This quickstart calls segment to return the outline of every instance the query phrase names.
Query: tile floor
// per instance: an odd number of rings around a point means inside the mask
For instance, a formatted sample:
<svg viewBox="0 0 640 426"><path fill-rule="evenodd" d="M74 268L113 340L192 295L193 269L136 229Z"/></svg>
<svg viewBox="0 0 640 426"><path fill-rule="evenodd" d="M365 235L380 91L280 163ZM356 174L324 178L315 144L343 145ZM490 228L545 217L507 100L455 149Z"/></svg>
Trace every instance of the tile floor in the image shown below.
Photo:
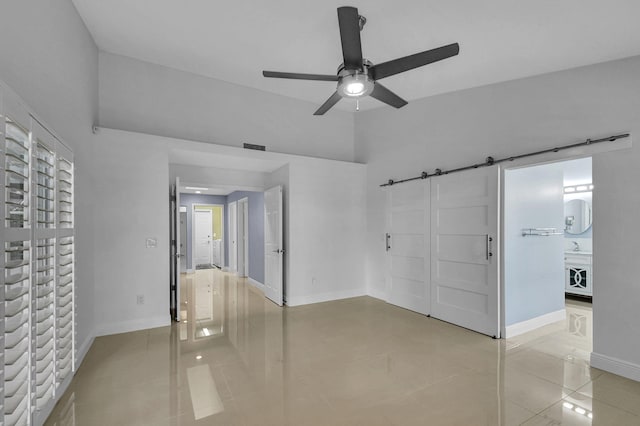
<svg viewBox="0 0 640 426"><path fill-rule="evenodd" d="M185 276L182 283L182 323L168 327L97 338L70 387L51 414L46 425L297 425L596 425L640 425L640 384L588 367L592 322L590 305L569 301L567 320L512 339L497 340L366 297L281 309L265 299L262 294L244 281L215 270L204 270Z"/></svg>

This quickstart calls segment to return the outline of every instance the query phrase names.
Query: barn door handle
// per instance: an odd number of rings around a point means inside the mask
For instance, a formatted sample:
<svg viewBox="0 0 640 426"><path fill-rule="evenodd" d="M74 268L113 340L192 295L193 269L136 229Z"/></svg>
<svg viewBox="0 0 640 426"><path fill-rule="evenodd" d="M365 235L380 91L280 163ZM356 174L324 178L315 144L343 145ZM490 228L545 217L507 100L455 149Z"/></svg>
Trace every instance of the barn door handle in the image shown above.
<svg viewBox="0 0 640 426"><path fill-rule="evenodd" d="M392 248L391 247L390 243L391 235L388 233L385 234L386 238L385 242L386 246L386 251L388 251Z"/></svg>
<svg viewBox="0 0 640 426"><path fill-rule="evenodd" d="M488 259L493 256L492 249L492 243L493 239L487 233L486 238L486 260L490 260Z"/></svg>

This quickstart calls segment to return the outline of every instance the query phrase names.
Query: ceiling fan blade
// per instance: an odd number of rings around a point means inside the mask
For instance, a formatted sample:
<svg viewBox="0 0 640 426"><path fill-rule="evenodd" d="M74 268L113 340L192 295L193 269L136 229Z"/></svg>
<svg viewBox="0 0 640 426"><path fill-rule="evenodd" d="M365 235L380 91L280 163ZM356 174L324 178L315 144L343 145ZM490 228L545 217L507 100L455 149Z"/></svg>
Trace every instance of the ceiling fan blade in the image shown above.
<svg viewBox="0 0 640 426"><path fill-rule="evenodd" d="M340 7L338 10L338 17L344 62L344 66L346 70L361 69L363 61L361 44L359 16L357 8L353 7Z"/></svg>
<svg viewBox="0 0 640 426"><path fill-rule="evenodd" d="M326 101L314 114L315 115L322 115L325 113L338 102L341 98L337 91Z"/></svg>
<svg viewBox="0 0 640 426"><path fill-rule="evenodd" d="M400 108L406 105L408 102L401 98L397 95L379 83L375 82L374 88L370 96L380 101L392 106L396 108Z"/></svg>
<svg viewBox="0 0 640 426"><path fill-rule="evenodd" d="M297 73L279 72L273 71L263 71L263 76L273 78L296 79L304 80L327 81L338 81L338 76L336 75L311 74Z"/></svg>
<svg viewBox="0 0 640 426"><path fill-rule="evenodd" d="M416 68L445 59L459 54L459 46L457 42L449 45L444 46L404 57L375 65L369 68L369 72L373 75L373 78L377 80Z"/></svg>

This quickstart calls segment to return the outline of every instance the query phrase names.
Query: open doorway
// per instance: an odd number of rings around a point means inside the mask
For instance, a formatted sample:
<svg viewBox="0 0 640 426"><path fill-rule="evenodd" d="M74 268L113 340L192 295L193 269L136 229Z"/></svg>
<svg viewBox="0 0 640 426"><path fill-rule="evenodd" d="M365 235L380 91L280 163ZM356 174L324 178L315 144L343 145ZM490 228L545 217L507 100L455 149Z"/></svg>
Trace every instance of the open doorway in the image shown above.
<svg viewBox="0 0 640 426"><path fill-rule="evenodd" d="M224 205L205 205L197 204L193 206L193 227L192 231L193 253L193 261L196 269L205 269L216 268L221 269L223 262L223 240L224 234L223 229Z"/></svg>
<svg viewBox="0 0 640 426"><path fill-rule="evenodd" d="M186 212L186 238L186 249L183 253L187 267L180 272L185 273L193 273L196 269L221 268L225 265L225 256L224 249L226 234L225 224L225 214L226 196L214 194L197 194L193 191L187 192L182 188L180 195L180 205Z"/></svg>
<svg viewBox="0 0 640 426"><path fill-rule="evenodd" d="M507 169L504 173L504 312L505 338L513 337L565 320L568 326L583 336L587 346L591 344L593 277L592 271L593 257L592 231L593 225L592 203L593 193L596 189L592 177L592 157Z"/></svg>

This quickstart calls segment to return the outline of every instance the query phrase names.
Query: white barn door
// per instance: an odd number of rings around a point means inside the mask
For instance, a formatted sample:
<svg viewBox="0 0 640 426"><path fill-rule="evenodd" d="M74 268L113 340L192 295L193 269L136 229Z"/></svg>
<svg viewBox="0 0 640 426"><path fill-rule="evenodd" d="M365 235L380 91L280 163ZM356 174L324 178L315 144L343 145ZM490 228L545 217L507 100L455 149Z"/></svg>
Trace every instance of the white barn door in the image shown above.
<svg viewBox="0 0 640 426"><path fill-rule="evenodd" d="M387 264L386 271L387 302L425 315L430 313L430 231L429 217L430 213L430 180L419 180L387 188L387 219L385 240L387 253L386 260Z"/></svg>
<svg viewBox="0 0 640 426"><path fill-rule="evenodd" d="M490 336L499 337L499 309L498 200L499 170L498 165L432 178L431 205L431 298L431 316Z"/></svg>

